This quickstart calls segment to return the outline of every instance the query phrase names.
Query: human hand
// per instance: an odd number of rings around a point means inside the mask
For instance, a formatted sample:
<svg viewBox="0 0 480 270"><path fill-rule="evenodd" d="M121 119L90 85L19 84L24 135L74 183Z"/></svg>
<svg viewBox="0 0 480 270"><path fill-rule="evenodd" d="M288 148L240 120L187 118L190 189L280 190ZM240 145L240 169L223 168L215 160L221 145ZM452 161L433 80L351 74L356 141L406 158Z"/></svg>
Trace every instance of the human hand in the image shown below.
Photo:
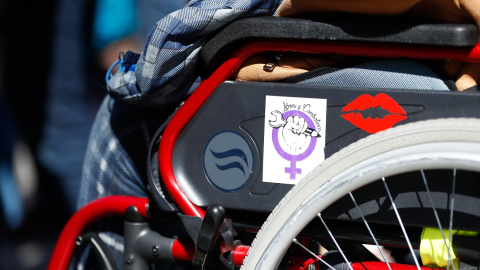
<svg viewBox="0 0 480 270"><path fill-rule="evenodd" d="M296 154L300 153L307 140L307 136L304 132L309 128L307 123L303 117L295 116L290 116L286 118L286 122L284 126L279 129L280 133L284 139L288 147L287 153L292 154Z"/></svg>
<svg viewBox="0 0 480 270"><path fill-rule="evenodd" d="M344 0L340 1L322 0L284 0L277 11L277 16L291 16L296 17L316 13L349 13L369 15L392 16L404 16L406 20L415 20L430 23L475 23L480 30L480 0ZM465 90L476 85L480 82L480 63L465 63L454 61L447 61L442 65L455 82L457 88L461 91Z"/></svg>
<svg viewBox="0 0 480 270"><path fill-rule="evenodd" d="M444 68L455 81L455 83L460 92L472 87L478 85L480 81L480 63L464 63L457 61L446 61L444 64ZM457 8L462 11L475 22L480 31L480 0L452 0Z"/></svg>

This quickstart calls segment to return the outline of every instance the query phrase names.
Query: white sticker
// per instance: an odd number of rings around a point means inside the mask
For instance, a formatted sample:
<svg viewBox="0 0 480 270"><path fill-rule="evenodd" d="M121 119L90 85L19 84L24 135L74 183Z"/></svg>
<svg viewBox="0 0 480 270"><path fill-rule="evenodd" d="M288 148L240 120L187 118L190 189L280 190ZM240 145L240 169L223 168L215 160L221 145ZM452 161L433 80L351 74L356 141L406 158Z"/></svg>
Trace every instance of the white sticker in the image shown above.
<svg viewBox="0 0 480 270"><path fill-rule="evenodd" d="M327 101L323 99L271 96L266 96L265 117L264 149L263 162L263 181L268 182L290 184L295 184L317 166L323 162L325 158L324 152L325 142L326 111Z"/></svg>

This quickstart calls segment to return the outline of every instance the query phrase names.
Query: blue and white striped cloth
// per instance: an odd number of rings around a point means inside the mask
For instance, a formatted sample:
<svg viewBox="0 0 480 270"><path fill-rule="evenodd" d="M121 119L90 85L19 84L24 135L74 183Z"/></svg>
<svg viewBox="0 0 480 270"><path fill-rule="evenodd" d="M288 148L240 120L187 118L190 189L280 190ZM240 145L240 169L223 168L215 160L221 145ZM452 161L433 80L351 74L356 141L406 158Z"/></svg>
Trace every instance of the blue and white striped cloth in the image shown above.
<svg viewBox="0 0 480 270"><path fill-rule="evenodd" d="M185 7L168 15L156 23L149 35L142 53L138 61L134 63L121 62L117 73L111 77L107 84L108 89L116 98L133 103L152 106L159 106L175 104L181 101L197 87L200 82L199 76L198 57L201 48L209 36L230 22L245 17L273 15L282 0L195 0L189 2Z"/></svg>

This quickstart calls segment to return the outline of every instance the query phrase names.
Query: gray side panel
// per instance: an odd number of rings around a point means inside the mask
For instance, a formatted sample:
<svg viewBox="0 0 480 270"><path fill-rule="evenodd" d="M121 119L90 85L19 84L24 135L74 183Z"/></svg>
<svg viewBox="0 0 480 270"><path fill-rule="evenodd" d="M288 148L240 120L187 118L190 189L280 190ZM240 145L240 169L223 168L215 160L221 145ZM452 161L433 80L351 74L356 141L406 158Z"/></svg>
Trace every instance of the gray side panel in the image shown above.
<svg viewBox="0 0 480 270"><path fill-rule="evenodd" d="M370 134L344 118L342 110L345 106L363 95L375 96L380 93L386 93L402 107L407 117L396 125L420 120L443 117L457 117L480 116L480 95L473 93L462 93L451 91L433 91L328 87L292 84L243 82L226 82L218 87L180 136L175 146L173 156L174 173L180 186L193 203L202 207L217 203L226 208L266 212L270 212L290 189L292 185L266 183L262 182L262 166L265 111L265 96L305 97L327 99L327 112L325 157L329 156L346 146ZM216 155L217 161L214 165L223 170L243 174L230 177L229 173L223 178L212 181L208 179L204 164L207 154ZM217 138L219 134L227 134L227 142L216 143L217 139L221 141L223 135ZM471 109L463 111L451 104L460 104ZM216 145L226 145L223 149L212 148L208 145L212 142ZM373 119L378 116L370 115ZM233 144L229 147L229 140Z"/></svg>

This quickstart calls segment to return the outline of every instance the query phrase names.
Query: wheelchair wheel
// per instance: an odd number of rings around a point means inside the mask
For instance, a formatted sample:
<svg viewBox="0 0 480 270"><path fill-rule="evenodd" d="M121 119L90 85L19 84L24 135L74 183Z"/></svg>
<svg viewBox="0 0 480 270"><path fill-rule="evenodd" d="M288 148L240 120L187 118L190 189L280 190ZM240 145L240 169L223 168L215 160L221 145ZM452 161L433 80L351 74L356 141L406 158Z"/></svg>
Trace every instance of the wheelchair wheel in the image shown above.
<svg viewBox="0 0 480 270"><path fill-rule="evenodd" d="M353 263L372 259L362 249L370 245L379 250L391 247L395 250L403 249L410 258L400 263L416 265L419 270L423 261L417 256L423 228L439 228L444 239L441 243L446 244L446 250L453 249L450 259L468 248L456 248L455 237L450 248L452 232L465 231L480 231L480 126L480 119L437 119L408 124L372 135L349 146L329 158L295 186L276 207L258 233L241 269L278 269L288 263L293 249L305 248L297 239L308 239L329 250L339 252L344 269L351 269ZM382 251L376 258L380 261L390 261ZM389 263L382 262L386 269L392 269ZM473 257L478 267L478 251ZM459 264L448 264L451 269L456 269ZM318 251L306 250L311 254L318 254ZM320 267L325 267L325 263L320 262Z"/></svg>

